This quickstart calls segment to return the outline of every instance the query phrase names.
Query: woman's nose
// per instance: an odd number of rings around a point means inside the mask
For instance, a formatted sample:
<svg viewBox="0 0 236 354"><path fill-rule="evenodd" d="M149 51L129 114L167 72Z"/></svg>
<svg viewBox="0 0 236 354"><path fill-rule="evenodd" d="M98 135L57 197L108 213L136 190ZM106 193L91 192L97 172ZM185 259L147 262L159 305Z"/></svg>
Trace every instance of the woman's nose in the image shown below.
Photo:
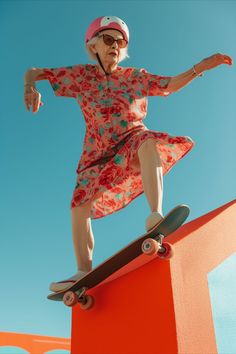
<svg viewBox="0 0 236 354"><path fill-rule="evenodd" d="M118 44L117 41L114 41L112 45L112 48L118 48Z"/></svg>

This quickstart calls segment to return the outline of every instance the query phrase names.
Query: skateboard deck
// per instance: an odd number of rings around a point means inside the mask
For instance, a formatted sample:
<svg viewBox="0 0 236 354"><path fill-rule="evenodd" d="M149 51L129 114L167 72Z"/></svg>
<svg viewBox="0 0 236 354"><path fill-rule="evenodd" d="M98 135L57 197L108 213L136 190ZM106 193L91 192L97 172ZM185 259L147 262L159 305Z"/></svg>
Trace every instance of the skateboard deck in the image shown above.
<svg viewBox="0 0 236 354"><path fill-rule="evenodd" d="M96 286L115 272L142 254L152 255L156 253L160 258L167 259L171 258L173 254L173 248L169 243L163 242L164 238L179 228L184 222L188 216L190 211L189 206L181 204L177 206L168 213L160 223L144 234L132 242L115 254L109 258L103 263L99 265L65 290L52 293L47 296L48 299L56 301L64 301L64 304L68 306L74 306L79 302L82 309L88 309L93 306L94 300L91 295L86 295L86 291Z"/></svg>

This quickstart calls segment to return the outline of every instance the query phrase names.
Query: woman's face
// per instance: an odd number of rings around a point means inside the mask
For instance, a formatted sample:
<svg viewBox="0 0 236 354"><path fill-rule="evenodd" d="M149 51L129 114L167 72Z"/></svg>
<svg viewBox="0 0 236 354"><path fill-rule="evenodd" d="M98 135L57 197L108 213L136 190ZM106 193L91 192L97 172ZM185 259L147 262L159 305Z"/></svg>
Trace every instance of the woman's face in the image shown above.
<svg viewBox="0 0 236 354"><path fill-rule="evenodd" d="M107 65L111 65L113 66L118 64L120 57L120 49L116 41L111 45L108 45L104 43L102 35L107 34L111 36L115 39L122 39L123 37L122 33L116 30L112 29L108 29L103 31L99 34L100 38L98 38L97 43L92 46L92 49L95 54L98 53L102 62L102 63L106 63Z"/></svg>

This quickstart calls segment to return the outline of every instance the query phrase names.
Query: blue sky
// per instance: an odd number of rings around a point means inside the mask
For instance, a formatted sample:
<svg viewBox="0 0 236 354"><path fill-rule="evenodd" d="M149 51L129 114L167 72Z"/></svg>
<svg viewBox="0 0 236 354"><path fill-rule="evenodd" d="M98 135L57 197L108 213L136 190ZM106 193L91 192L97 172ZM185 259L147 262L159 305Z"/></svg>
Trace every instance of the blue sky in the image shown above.
<svg viewBox="0 0 236 354"><path fill-rule="evenodd" d="M1 172L0 226L1 244L0 250L2 290L0 294L0 331L7 331L63 337L70 337L70 310L61 304L47 300L49 283L70 276L76 272L76 265L72 243L69 205L75 182L77 165L82 149L85 125L81 111L75 99L55 96L48 81L37 82L37 89L41 94L44 105L36 115L27 112L23 100L23 78L26 70L31 67L58 67L82 63L92 63L84 50L84 34L89 24L94 18L105 15L114 15L124 19L130 30L129 58L119 65L142 68L159 75L174 76L186 71L205 58L218 52L236 58L236 1L0 1L1 54L0 58L1 68L0 144ZM164 177L164 214L178 204L185 203L191 207L190 221L235 198L235 184L236 166L235 162L236 100L235 80L236 74L235 64L231 66L222 65L205 73L203 77L194 80L181 90L167 97L150 97L148 113L144 123L151 130L167 132L172 135L188 135L195 141L195 148ZM144 232L145 219L149 214L149 206L144 194L123 209L107 217L91 221L95 238L94 267ZM236 258L233 256L209 275L209 282L219 353L236 353L236 345L233 341L233 330L236 326L236 309L225 299L230 290L233 299L236 294L236 284L232 282L232 273L236 265Z"/></svg>

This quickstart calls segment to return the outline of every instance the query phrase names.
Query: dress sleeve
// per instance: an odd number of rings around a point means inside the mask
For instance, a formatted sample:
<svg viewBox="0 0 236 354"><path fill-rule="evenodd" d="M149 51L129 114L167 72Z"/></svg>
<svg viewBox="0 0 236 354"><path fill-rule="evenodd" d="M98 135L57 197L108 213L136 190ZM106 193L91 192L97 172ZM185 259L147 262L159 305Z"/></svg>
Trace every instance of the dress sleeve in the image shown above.
<svg viewBox="0 0 236 354"><path fill-rule="evenodd" d="M44 68L43 71L46 77L50 83L53 89L56 96L60 96L71 97L76 98L78 94L81 90L81 85L83 81L83 77L84 75L85 69L84 65L75 65L71 66L68 66L56 68Z"/></svg>
<svg viewBox="0 0 236 354"><path fill-rule="evenodd" d="M135 69L133 73L134 79L138 80L138 83L145 96L168 96L171 92L168 91L168 85L171 78L170 76L162 76L150 73L146 70L142 68L143 69Z"/></svg>

